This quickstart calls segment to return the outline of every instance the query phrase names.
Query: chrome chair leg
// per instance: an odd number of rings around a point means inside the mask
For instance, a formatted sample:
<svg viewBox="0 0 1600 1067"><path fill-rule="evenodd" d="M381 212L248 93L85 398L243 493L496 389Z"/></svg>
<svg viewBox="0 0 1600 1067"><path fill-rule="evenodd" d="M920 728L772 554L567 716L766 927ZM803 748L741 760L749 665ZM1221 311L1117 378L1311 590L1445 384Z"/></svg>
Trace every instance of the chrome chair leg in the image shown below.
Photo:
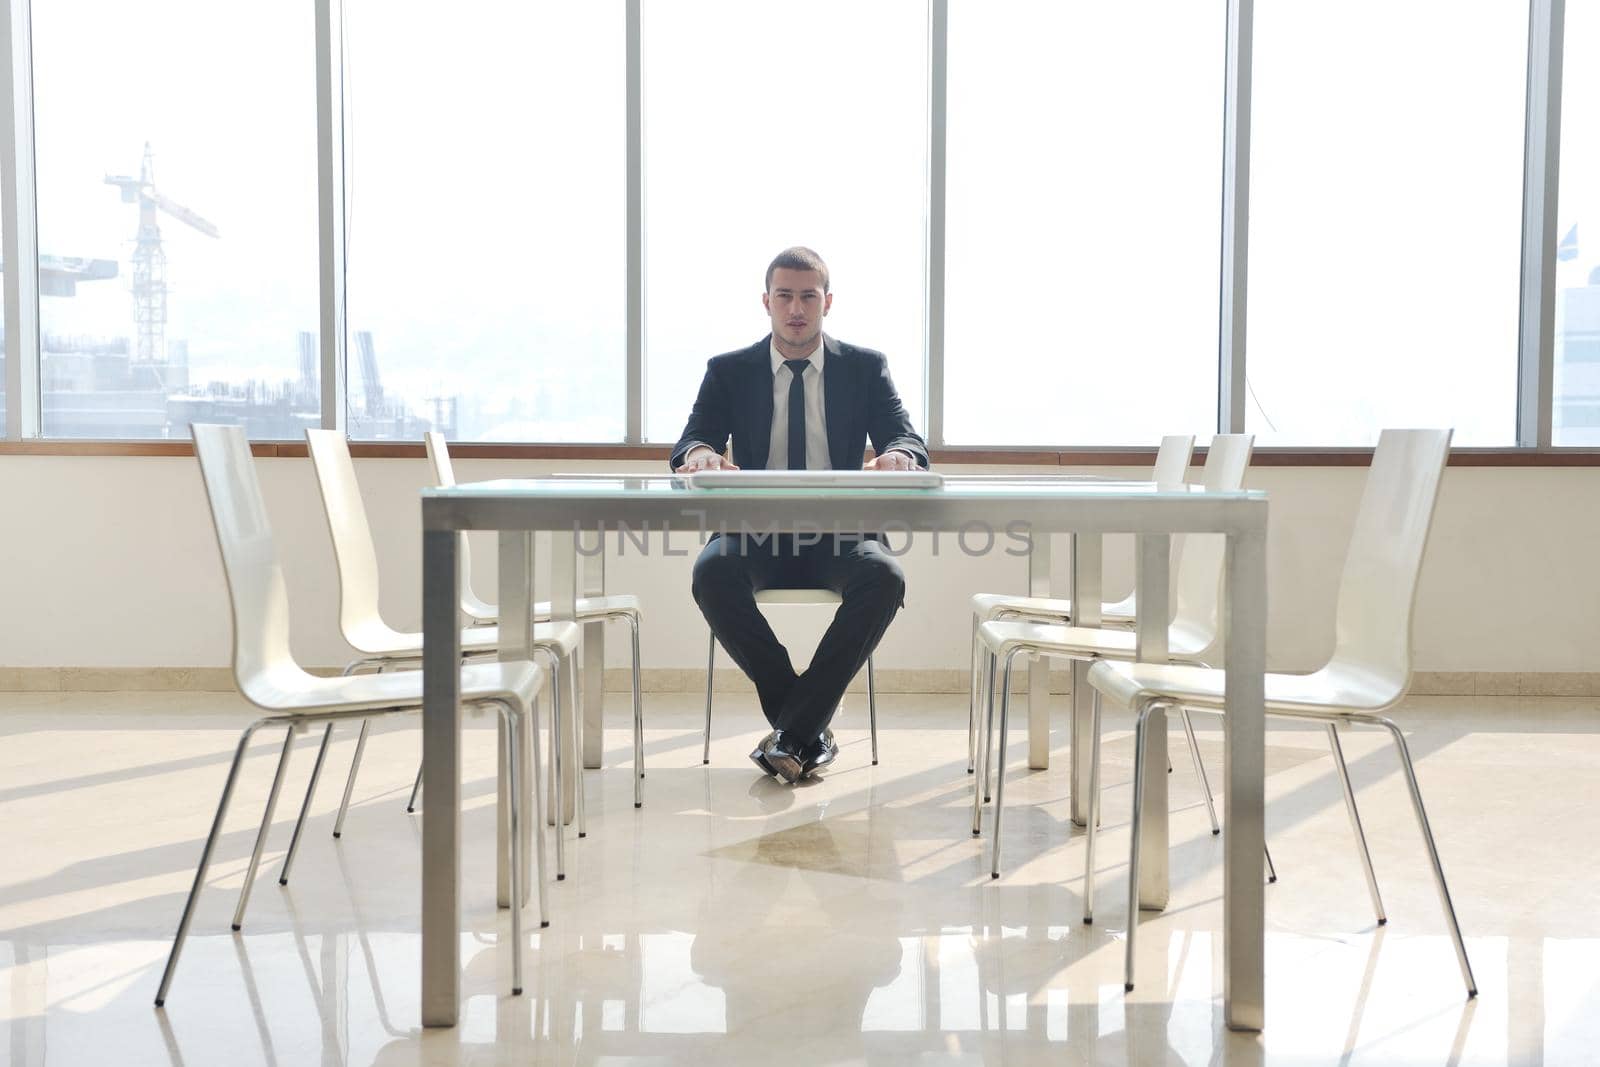
<svg viewBox="0 0 1600 1067"><path fill-rule="evenodd" d="M869 719L869 723L871 743L871 758L873 767L879 764L876 707L876 694L874 657L870 653L867 662Z"/></svg>
<svg viewBox="0 0 1600 1067"><path fill-rule="evenodd" d="M354 782L363 756L369 728L369 720L363 720L359 732L355 751L333 831L333 837L337 839L342 837L343 828L353 791Z"/></svg>
<svg viewBox="0 0 1600 1067"><path fill-rule="evenodd" d="M556 881L565 880L564 833L565 800L564 795L561 713L561 670L552 670L552 692L550 722L550 733L551 749L550 756L554 803L554 824L556 847Z"/></svg>
<svg viewBox="0 0 1600 1067"><path fill-rule="evenodd" d="M577 663L574 659L568 658L569 682L573 696L574 718L570 730L572 767L574 777L577 837L582 839L587 837L586 814L586 791L583 771L582 742L584 727L580 698Z"/></svg>
<svg viewBox="0 0 1600 1067"><path fill-rule="evenodd" d="M553 646L545 645L533 649L534 656L543 656L550 660L550 721L554 722L562 713L562 688L569 685L573 688L573 755L578 761L578 782L582 785L582 743L579 739L582 722L582 709L578 691L578 666L571 656L562 656ZM587 837L590 828L584 823L584 807L580 791L578 797L578 837ZM565 878L566 866L562 865L559 877ZM552 746L550 757L555 758L555 750ZM565 798L557 802L565 808ZM555 745L554 733L549 743ZM552 778L558 772L552 769Z"/></svg>
<svg viewBox="0 0 1600 1067"><path fill-rule="evenodd" d="M295 731L292 725L288 729L273 780L254 847L231 926L235 932L241 929L242 920L259 866L260 860L269 831L288 762L288 757L294 741Z"/></svg>
<svg viewBox="0 0 1600 1067"><path fill-rule="evenodd" d="M991 654L986 657L987 661L986 682L986 721L980 743L980 758L982 762L982 797L984 804L991 800L991 768L993 744L994 708L997 661L997 657Z"/></svg>
<svg viewBox="0 0 1600 1067"><path fill-rule="evenodd" d="M326 732L323 743L319 751L310 786L297 819L294 833L284 867L280 877L280 884L286 884L288 868L297 849L298 842L310 805L326 753L329 739ZM360 669L376 665L380 674L386 662L377 656L350 661L341 672L342 677L349 677ZM334 723L329 722L327 730L330 734ZM279 759L286 759L286 754Z"/></svg>
<svg viewBox="0 0 1600 1067"><path fill-rule="evenodd" d="M644 753L639 620L637 615L630 615L632 651L632 682L634 742L634 805L636 809L642 808L642 780L644 776Z"/></svg>
<svg viewBox="0 0 1600 1067"><path fill-rule="evenodd" d="M1414 767L1405 738L1397 725L1386 718L1374 717L1367 720L1382 726L1389 731L1396 745L1405 774L1417 820L1427 848L1442 909L1445 915L1469 999L1477 996L1477 988L1464 945L1463 938L1447 885L1434 838L1425 810Z"/></svg>
<svg viewBox="0 0 1600 1067"><path fill-rule="evenodd" d="M531 782L528 791L532 794L534 805L533 831L540 920L541 929L550 926L545 834L546 816L545 793L540 771L542 756L537 697L527 709L525 744L531 747Z"/></svg>
<svg viewBox="0 0 1600 1067"><path fill-rule="evenodd" d="M1097 689L1092 692L1091 719L1091 764L1088 788L1090 792L1088 818L1086 833L1084 908L1083 922L1090 925L1093 921L1093 900L1095 880L1094 856L1100 812L1100 750L1101 742L1100 729L1102 705L1101 693Z"/></svg>
<svg viewBox="0 0 1600 1067"><path fill-rule="evenodd" d="M1003 797L1005 777L1009 706L1011 691L1011 680L1014 662L1021 649L1012 649L1007 653L1002 674L1001 708L998 743L999 748L995 782L991 879L999 879L1002 818L1004 801Z"/></svg>
<svg viewBox="0 0 1600 1067"><path fill-rule="evenodd" d="M1143 807L1143 788L1146 759L1146 738L1149 716L1153 708L1161 705L1151 705L1140 710L1136 716L1135 739L1135 765L1133 778L1132 837L1129 865L1128 916L1127 939L1125 949L1125 993L1133 990L1135 946L1139 914L1139 868Z"/></svg>
<svg viewBox="0 0 1600 1067"><path fill-rule="evenodd" d="M286 886L291 868L299 846L309 811L331 741L334 723L330 721L326 725L323 737L318 749L301 808L296 821L290 844L285 856L278 880L279 886ZM366 721L362 720L365 728Z"/></svg>
<svg viewBox="0 0 1600 1067"><path fill-rule="evenodd" d="M523 943L521 919L523 904L523 860L520 818L522 809L520 715L510 703L497 702L508 741L502 771L506 775L510 799L508 817L511 864L510 878L512 962L512 995L517 996L523 993Z"/></svg>
<svg viewBox="0 0 1600 1067"><path fill-rule="evenodd" d="M988 752L994 717L994 681L995 659L993 655L986 654L984 676L986 711L985 721L981 725L976 748L980 771L975 777L973 785L973 811L972 836L981 836L981 805L989 800L987 793L989 778L988 766L989 758Z"/></svg>
<svg viewBox="0 0 1600 1067"><path fill-rule="evenodd" d="M969 717L967 773L971 774L975 773L979 698L983 662L982 647L979 641L979 628L980 622L978 612L973 612L969 688Z"/></svg>
<svg viewBox="0 0 1600 1067"><path fill-rule="evenodd" d="M410 814L414 813L421 793L423 773L423 767L419 762L419 768L414 781L413 788L407 803L406 812Z"/></svg>
<svg viewBox="0 0 1600 1067"><path fill-rule="evenodd" d="M975 698L977 711L971 724L971 766L968 773L973 773L972 787L976 804L983 789L983 778L975 772L983 760L983 737L982 733L984 704L989 687L992 683L989 678L988 669L989 658L986 652L979 658L976 678L977 694Z"/></svg>
<svg viewBox="0 0 1600 1067"><path fill-rule="evenodd" d="M1214 805L1213 796L1201 757L1188 708L1182 708L1180 715L1197 776L1201 784L1213 836L1220 834L1220 828Z"/></svg>
<svg viewBox="0 0 1600 1067"><path fill-rule="evenodd" d="M1386 924L1387 919L1359 812L1335 723L1329 721L1326 726L1335 764L1352 830L1355 837L1377 924L1381 926Z"/></svg>
<svg viewBox="0 0 1600 1067"><path fill-rule="evenodd" d="M234 790L242 762L254 733L264 724L264 720L250 724L241 734L228 772L211 828L204 844L193 882L185 903L154 1002L157 1007L164 1006L180 955L185 943L194 912Z"/></svg>
<svg viewBox="0 0 1600 1067"><path fill-rule="evenodd" d="M356 747L348 774L332 836L337 839L341 837L349 805L353 792L353 788L362 760L369 727L368 720L364 719L361 724ZM387 664L379 660L376 673L382 674ZM344 671L347 675L354 670L354 663Z"/></svg>
<svg viewBox="0 0 1600 1067"><path fill-rule="evenodd" d="M709 765L709 754L711 735L711 720L713 691L714 665L716 646L716 638L714 633L709 633L708 638L709 645L708 650L706 691L704 744L703 753L703 765Z"/></svg>

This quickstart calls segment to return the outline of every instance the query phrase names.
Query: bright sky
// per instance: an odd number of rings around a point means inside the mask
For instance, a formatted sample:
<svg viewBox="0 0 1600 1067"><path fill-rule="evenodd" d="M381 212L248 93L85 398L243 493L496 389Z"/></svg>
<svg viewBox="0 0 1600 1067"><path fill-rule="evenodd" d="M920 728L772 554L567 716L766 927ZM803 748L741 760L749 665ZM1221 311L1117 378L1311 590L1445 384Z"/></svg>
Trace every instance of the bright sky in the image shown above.
<svg viewBox="0 0 1600 1067"><path fill-rule="evenodd" d="M948 436L959 443L1147 443L1163 432L1210 432L1215 413L1224 0L1162 0L1138 6L957 0L951 11L946 393ZM1250 286L1251 425L1261 443L1366 444L1382 425L1455 424L1458 444L1510 444L1513 433L1527 0L1461 8L1441 0L1258 1L1256 11ZM468 1L440 11L418 0L349 0L350 329L372 331L386 386L423 411L428 396L462 394L464 437L620 439L625 393L623 3ZM760 274L779 247L809 243L831 262L836 296L829 332L887 352L903 399L923 427L927 27L924 0L822 0L800 7L727 0L669 4L645 3L647 428L652 440L676 439L708 356L761 337ZM42 252L119 260L122 276L43 303L48 333L130 336L128 273L137 214L102 177L136 172L144 142L153 144L160 190L218 225L217 241L163 218L171 288L168 339L187 339L194 380L294 377L297 331L317 329L316 178L312 5L56 0L33 5ZM1591 68L1567 63L1567 128L1598 101ZM1573 188L1596 174L1595 138L1570 137L1562 161ZM1593 0L1567 4L1570 39L1600 36ZM1600 250L1600 215L1582 245ZM1562 282L1599 261L1586 252Z"/></svg>

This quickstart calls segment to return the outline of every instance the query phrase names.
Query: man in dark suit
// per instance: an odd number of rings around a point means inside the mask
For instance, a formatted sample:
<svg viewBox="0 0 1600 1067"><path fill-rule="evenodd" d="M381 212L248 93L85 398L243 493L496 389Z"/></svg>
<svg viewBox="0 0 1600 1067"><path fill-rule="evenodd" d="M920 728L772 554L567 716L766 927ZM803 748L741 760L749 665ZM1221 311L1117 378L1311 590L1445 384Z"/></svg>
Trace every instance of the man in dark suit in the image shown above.
<svg viewBox="0 0 1600 1067"><path fill-rule="evenodd" d="M793 783L834 759L838 750L828 724L850 680L858 673L903 602L904 574L895 559L884 553L875 536L753 537L730 534L713 537L695 562L692 593L717 639L756 685L762 709L773 730L750 755L761 769ZM893 385L884 354L837 341L821 332L832 301L827 266L813 250L797 246L780 253L768 268L763 304L771 321L771 334L748 348L711 358L690 417L669 462L676 473L721 469L857 469L870 437L875 455L866 469L911 470L929 466L925 442L915 431ZM804 673L795 673L787 652L755 605L754 593L769 588L827 588L839 594L843 601ZM733 463L721 456L731 436Z"/></svg>

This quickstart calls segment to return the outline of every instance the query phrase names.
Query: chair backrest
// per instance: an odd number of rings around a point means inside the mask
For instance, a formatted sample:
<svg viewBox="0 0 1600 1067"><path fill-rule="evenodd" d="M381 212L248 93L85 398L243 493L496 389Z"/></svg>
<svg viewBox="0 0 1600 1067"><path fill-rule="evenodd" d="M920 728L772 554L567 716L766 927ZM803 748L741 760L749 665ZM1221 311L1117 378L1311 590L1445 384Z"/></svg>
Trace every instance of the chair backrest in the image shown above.
<svg viewBox="0 0 1600 1067"><path fill-rule="evenodd" d="M1368 682L1392 685L1396 701L1409 685L1411 668L1411 629L1418 580L1448 454L1452 430L1383 430L1373 457L1341 576L1335 620L1335 649L1328 668L1360 672Z"/></svg>
<svg viewBox="0 0 1600 1067"><path fill-rule="evenodd" d="M372 646L363 634L389 631L379 612L379 566L346 437L340 430L306 429L306 435L333 546L339 579L340 627L345 639L360 651Z"/></svg>
<svg viewBox="0 0 1600 1067"><path fill-rule="evenodd" d="M458 539L458 547L461 599L461 608L470 617L476 619L495 619L498 613L496 606L479 598L472 588L471 577L472 572L470 550L467 536L463 532ZM454 486L456 482L445 436L442 432L431 431L424 434L424 442L435 485L442 487Z"/></svg>
<svg viewBox="0 0 1600 1067"><path fill-rule="evenodd" d="M1194 435L1169 435L1163 437L1159 446L1153 470L1153 481L1162 485L1183 483L1191 460L1194 442Z"/></svg>
<svg viewBox="0 0 1600 1067"><path fill-rule="evenodd" d="M290 651L288 597L244 427L195 423L191 431L214 526L231 604L234 634L232 662L236 683L244 697L266 708L265 695L293 687L293 682L310 678L294 662Z"/></svg>
<svg viewBox="0 0 1600 1067"><path fill-rule="evenodd" d="M1177 567L1175 629L1181 631L1184 644L1197 648L1208 648L1215 643L1219 626L1219 599L1226 539L1220 534L1189 534L1184 537ZM1202 485L1208 491L1234 491L1241 488L1253 446L1253 434L1218 434L1211 440L1203 470Z"/></svg>
<svg viewBox="0 0 1600 1067"><path fill-rule="evenodd" d="M449 454L445 435L438 431L430 431L423 434L427 457L431 465L434 483L440 487L450 487L456 484L452 462Z"/></svg>

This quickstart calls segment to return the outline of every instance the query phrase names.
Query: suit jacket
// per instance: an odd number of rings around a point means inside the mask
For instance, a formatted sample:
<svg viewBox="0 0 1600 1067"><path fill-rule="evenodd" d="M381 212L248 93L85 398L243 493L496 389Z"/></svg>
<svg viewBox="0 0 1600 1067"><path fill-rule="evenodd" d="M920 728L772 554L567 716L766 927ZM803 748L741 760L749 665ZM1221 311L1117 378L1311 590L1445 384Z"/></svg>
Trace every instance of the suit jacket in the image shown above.
<svg viewBox="0 0 1600 1067"><path fill-rule="evenodd" d="M883 353L843 343L824 335L823 397L831 468L844 470L861 468L868 438L879 456L893 447L910 453L922 469L930 465L925 440L915 432L892 382ZM674 471L694 444L703 443L721 451L732 436L734 464L745 469L768 469L773 411L773 381L769 335L748 348L712 357L686 426L668 461Z"/></svg>

